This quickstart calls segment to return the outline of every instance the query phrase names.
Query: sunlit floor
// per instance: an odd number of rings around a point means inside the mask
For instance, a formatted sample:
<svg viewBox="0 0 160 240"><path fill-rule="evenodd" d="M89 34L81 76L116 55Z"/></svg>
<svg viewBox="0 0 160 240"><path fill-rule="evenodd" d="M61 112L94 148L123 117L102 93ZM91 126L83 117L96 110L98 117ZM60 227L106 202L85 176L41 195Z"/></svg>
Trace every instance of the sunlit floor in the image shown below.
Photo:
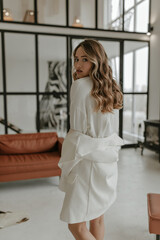
<svg viewBox="0 0 160 240"><path fill-rule="evenodd" d="M160 193L160 166L158 155L144 148L144 156L140 156L140 149L124 149L120 151L119 171L118 194L117 200L105 214L105 240L144 240L155 239L154 235L149 234L148 229L147 200L147 192L153 192ZM21 181L0 184L0 210L18 212L26 212L30 217L29 221L16 225L5 228L0 230L0 240L70 240L74 239L67 227L67 224L59 220L59 216L63 200L64 194L57 188L59 180L58 176L53 178L49 178L33 180Z"/></svg>

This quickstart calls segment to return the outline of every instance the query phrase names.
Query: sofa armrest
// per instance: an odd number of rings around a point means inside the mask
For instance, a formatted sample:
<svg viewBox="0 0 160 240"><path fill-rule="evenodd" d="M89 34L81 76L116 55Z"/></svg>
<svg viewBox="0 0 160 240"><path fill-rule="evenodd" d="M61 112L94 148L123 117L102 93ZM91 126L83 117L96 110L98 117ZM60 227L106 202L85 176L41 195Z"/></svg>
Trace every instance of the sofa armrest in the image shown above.
<svg viewBox="0 0 160 240"><path fill-rule="evenodd" d="M59 137L58 140L58 151L60 156L61 156L61 152L62 146L64 139L64 138Z"/></svg>

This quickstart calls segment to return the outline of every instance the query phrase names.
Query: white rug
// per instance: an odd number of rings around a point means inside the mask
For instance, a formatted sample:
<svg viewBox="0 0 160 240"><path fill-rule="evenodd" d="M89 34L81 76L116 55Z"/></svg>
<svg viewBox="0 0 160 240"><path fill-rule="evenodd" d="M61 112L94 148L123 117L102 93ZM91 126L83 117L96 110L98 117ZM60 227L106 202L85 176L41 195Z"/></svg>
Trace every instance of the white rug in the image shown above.
<svg viewBox="0 0 160 240"><path fill-rule="evenodd" d="M16 224L17 224L28 221L29 220L29 216L25 213L21 212L17 212L5 211L7 212L0 211L0 229Z"/></svg>

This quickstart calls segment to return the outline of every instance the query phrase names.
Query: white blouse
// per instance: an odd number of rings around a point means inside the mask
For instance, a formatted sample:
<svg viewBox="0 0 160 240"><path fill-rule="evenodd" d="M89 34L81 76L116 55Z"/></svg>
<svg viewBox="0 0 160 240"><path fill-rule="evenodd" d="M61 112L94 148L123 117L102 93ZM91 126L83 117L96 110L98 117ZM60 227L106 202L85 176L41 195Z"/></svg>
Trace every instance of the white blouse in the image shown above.
<svg viewBox="0 0 160 240"><path fill-rule="evenodd" d="M99 138L103 137L107 137L114 133L118 134L119 120L118 122L119 115L119 111L114 109L112 113L101 113L100 111L96 112L94 110L96 102L94 98L90 94L92 89L93 83L90 77L85 77L74 81L72 84L70 94L70 101L71 99L70 108L70 129L76 130L92 137L96 137Z"/></svg>

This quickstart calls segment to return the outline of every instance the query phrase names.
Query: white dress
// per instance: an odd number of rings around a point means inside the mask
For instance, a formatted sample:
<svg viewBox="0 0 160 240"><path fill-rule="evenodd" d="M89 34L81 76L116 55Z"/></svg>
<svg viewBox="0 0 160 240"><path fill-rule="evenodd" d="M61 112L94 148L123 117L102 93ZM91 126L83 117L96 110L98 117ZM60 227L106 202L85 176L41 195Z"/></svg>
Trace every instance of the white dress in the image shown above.
<svg viewBox="0 0 160 240"><path fill-rule="evenodd" d="M100 112L94 112L95 100L90 94L93 85L92 81L88 76L77 80L72 83L70 95L71 100L70 109L70 127L71 129L67 135L62 146L62 151L61 158L58 164L62 171L59 187L60 190L65 192L64 201L60 215L60 219L68 223L76 223L90 220L101 216L109 208L116 198L117 174L117 170L118 152L122 144L123 146L123 140L117 135L118 125L118 110L115 110L114 113L107 113L103 114Z"/></svg>

